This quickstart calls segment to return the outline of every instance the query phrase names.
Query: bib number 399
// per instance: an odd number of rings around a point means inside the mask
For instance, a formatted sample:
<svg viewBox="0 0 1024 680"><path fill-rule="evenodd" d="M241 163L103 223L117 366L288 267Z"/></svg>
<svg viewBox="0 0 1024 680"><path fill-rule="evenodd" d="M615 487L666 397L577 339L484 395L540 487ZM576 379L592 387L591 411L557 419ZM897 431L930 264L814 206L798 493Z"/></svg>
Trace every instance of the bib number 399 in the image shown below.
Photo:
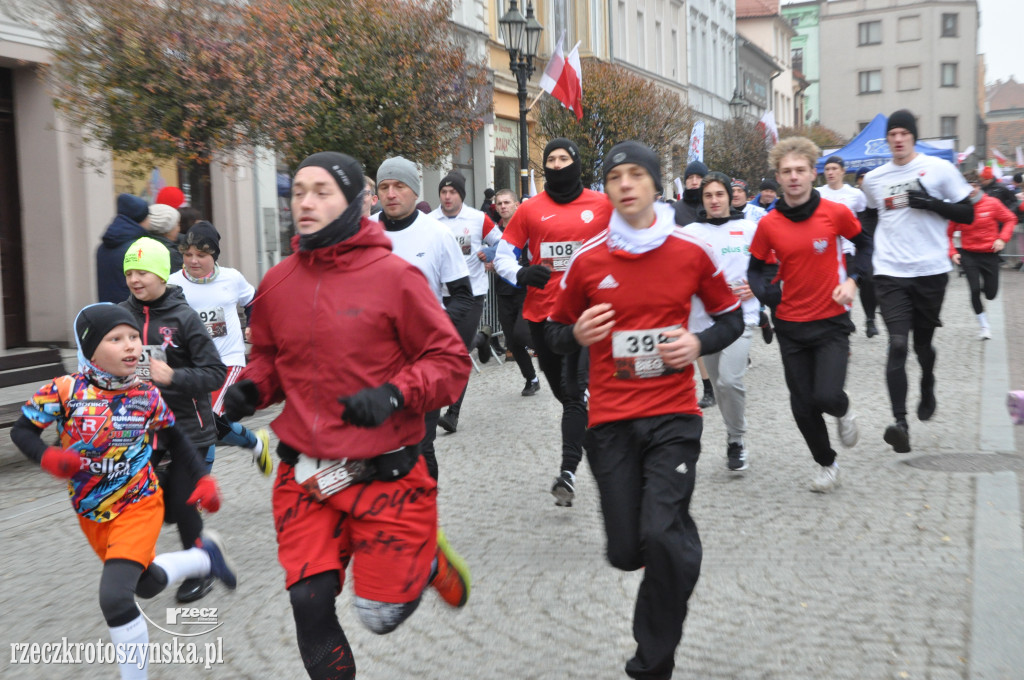
<svg viewBox="0 0 1024 680"><path fill-rule="evenodd" d="M612 331L612 354L615 365L615 377L619 379L638 379L658 377L677 373L682 370L665 365L656 347L671 340L663 334L667 331L682 328L677 324L672 326L655 329Z"/></svg>

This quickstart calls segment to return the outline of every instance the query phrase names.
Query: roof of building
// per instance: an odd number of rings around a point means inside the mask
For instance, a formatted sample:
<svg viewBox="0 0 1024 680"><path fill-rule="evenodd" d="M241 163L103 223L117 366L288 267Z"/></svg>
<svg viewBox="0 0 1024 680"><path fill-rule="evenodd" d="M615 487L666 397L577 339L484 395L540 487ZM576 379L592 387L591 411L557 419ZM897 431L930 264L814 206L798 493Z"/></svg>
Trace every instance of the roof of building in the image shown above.
<svg viewBox="0 0 1024 680"><path fill-rule="evenodd" d="M736 0L736 18L752 18L776 16L780 14L780 0Z"/></svg>
<svg viewBox="0 0 1024 680"><path fill-rule="evenodd" d="M1011 75L1007 81L998 81L993 85L986 86L986 98L989 112L1009 109L1019 109L1024 108L1024 85L1015 81Z"/></svg>

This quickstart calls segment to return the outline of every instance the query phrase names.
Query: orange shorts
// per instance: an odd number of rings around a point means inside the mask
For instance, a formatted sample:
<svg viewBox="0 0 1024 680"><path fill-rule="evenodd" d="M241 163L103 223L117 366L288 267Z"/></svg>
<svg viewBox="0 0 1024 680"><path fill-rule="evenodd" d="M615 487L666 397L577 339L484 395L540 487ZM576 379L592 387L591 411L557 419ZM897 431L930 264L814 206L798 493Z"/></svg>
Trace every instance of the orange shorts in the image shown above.
<svg viewBox="0 0 1024 680"><path fill-rule="evenodd" d="M79 516L80 526L93 549L103 562L112 559L128 559L148 568L156 554L156 543L164 520L164 505L162 489L157 488L155 493L130 505L112 520L105 522L96 522Z"/></svg>
<svg viewBox="0 0 1024 680"><path fill-rule="evenodd" d="M437 483L427 472L422 456L405 477L394 481L373 481L349 486L321 503L316 501L295 481L293 465L279 463L273 494L273 512L277 537L279 561L285 570L287 589L303 578L334 570L339 571L339 592L344 582L346 569L351 560L355 594L366 599L392 603L406 603L417 599L425 587L436 551L437 515L436 499Z"/></svg>

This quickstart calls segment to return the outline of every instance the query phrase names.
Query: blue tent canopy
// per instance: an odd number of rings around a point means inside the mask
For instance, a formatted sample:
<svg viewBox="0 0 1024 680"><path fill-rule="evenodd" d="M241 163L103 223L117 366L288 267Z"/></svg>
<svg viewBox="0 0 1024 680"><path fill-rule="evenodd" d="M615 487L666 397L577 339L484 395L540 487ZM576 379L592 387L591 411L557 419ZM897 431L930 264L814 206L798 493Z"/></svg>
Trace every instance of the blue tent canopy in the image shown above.
<svg viewBox="0 0 1024 680"><path fill-rule="evenodd" d="M845 146L828 156L838 155L843 158L846 172L854 172L861 167L873 169L882 165L892 158L886 139L887 116L879 113L858 135ZM922 142L917 142L914 147L918 152L942 158L954 163L954 153L952 149L941 149ZM822 156L817 163L817 171L822 173L827 157Z"/></svg>

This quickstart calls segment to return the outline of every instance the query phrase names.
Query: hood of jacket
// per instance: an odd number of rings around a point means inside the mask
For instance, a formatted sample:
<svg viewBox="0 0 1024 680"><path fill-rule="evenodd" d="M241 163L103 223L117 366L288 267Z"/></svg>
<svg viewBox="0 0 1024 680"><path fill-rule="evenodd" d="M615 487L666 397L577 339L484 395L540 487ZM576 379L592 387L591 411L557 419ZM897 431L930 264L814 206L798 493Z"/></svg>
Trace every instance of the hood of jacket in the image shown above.
<svg viewBox="0 0 1024 680"><path fill-rule="evenodd" d="M385 234L382 225L377 221L363 217L358 231L347 239L333 245L306 251L299 250L299 235L293 236L291 243L293 250L293 256L305 265L336 267L342 269L357 269L365 267L387 256L392 250L391 240Z"/></svg>
<svg viewBox="0 0 1024 680"><path fill-rule="evenodd" d="M103 244L109 248L115 248L120 245L129 244L142 237L151 235L142 226L124 215L118 214L107 228L102 237Z"/></svg>

